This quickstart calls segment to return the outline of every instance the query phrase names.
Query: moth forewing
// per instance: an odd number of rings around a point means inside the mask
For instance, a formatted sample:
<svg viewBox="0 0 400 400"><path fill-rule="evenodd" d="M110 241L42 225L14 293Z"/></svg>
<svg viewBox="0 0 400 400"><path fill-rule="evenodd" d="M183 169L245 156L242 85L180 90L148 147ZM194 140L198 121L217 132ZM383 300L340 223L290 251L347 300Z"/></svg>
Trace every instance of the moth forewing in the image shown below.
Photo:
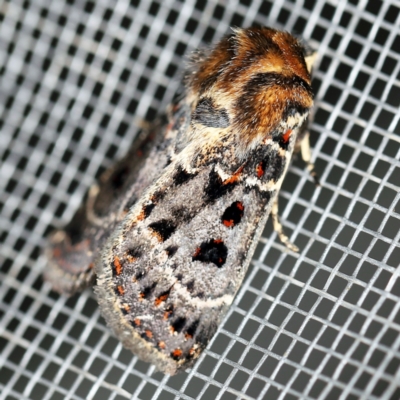
<svg viewBox="0 0 400 400"><path fill-rule="evenodd" d="M277 196L290 161L300 128L303 124L313 103L308 66L304 58L305 50L292 35L267 28L239 29L196 59L197 63L186 77L185 109L191 113L179 131L170 164L130 210L109 239L96 263L97 283L96 292L103 316L124 345L145 361L152 362L161 371L172 374L191 366L212 337L232 301L245 275L256 244Z"/></svg>

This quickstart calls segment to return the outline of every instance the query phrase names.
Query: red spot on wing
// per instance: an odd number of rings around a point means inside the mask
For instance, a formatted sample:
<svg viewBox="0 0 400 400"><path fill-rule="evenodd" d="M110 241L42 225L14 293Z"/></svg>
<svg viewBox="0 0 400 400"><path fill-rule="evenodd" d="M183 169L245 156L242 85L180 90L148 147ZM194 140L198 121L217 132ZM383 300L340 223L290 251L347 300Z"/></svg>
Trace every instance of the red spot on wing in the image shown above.
<svg viewBox="0 0 400 400"><path fill-rule="evenodd" d="M137 319L134 319L134 322L136 326L140 326L141 324L141 320L139 318L135 318Z"/></svg>
<svg viewBox="0 0 400 400"><path fill-rule="evenodd" d="M149 330L147 330L146 329L145 334L148 338L152 338L153 337L153 333Z"/></svg>
<svg viewBox="0 0 400 400"><path fill-rule="evenodd" d="M171 356L175 359L179 359L177 358L181 357L182 353L182 350L178 348L174 350L171 354Z"/></svg>
<svg viewBox="0 0 400 400"><path fill-rule="evenodd" d="M232 227L234 225L234 221L232 220L223 220L223 224L227 227Z"/></svg>
<svg viewBox="0 0 400 400"><path fill-rule="evenodd" d="M169 295L169 293L164 293L166 294L163 294L156 298L154 304L156 305L154 306L158 306L163 302L164 302L168 299Z"/></svg>
<svg viewBox="0 0 400 400"><path fill-rule="evenodd" d="M223 225L229 228L233 228L236 224L240 223L243 216L244 206L240 201L235 201L225 210L221 218Z"/></svg>
<svg viewBox="0 0 400 400"><path fill-rule="evenodd" d="M264 174L265 170L264 169L264 162L260 162L257 166L256 169L256 173L258 178L261 178Z"/></svg>
<svg viewBox="0 0 400 400"><path fill-rule="evenodd" d="M196 251L192 257L192 261L197 261L209 263L210 262L214 264L219 268L225 263L228 251L228 250L224 243L222 239L210 239L210 240L202 242L200 246Z"/></svg>
<svg viewBox="0 0 400 400"><path fill-rule="evenodd" d="M124 288L120 285L116 287L118 288L117 289L120 295L123 295L124 293Z"/></svg>
<svg viewBox="0 0 400 400"><path fill-rule="evenodd" d="M160 341L158 344L158 347L161 349L165 349L166 346L164 341Z"/></svg>
<svg viewBox="0 0 400 400"><path fill-rule="evenodd" d="M223 185L225 185L235 183L239 181L240 177L241 174L244 168L244 165L238 168L238 169L232 176L228 178L224 181L223 180Z"/></svg>
<svg viewBox="0 0 400 400"><path fill-rule="evenodd" d="M114 259L115 273L118 275L120 275L122 271L122 266L120 262L119 257L116 256Z"/></svg>
<svg viewBox="0 0 400 400"><path fill-rule="evenodd" d="M201 254L201 249L202 248L198 247L193 255L193 257L195 257L199 256L200 252Z"/></svg>
<svg viewBox="0 0 400 400"><path fill-rule="evenodd" d="M282 141L285 143L287 143L289 140L292 133L292 130L290 129L286 131L282 137Z"/></svg>
<svg viewBox="0 0 400 400"><path fill-rule="evenodd" d="M139 221L143 221L145 218L145 214L144 210L142 210L137 217L138 222Z"/></svg>

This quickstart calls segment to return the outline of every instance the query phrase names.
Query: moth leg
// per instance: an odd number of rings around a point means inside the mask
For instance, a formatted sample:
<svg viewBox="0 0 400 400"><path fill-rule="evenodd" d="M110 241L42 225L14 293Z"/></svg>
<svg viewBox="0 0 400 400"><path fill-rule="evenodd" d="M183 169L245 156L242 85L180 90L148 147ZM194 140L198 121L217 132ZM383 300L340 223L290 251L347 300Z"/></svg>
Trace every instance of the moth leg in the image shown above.
<svg viewBox="0 0 400 400"><path fill-rule="evenodd" d="M298 252L299 248L291 242L287 236L285 234L283 230L283 227L279 219L278 210L278 196L277 196L274 201L271 212L271 215L274 229L277 233L281 242L290 250L294 252Z"/></svg>
<svg viewBox="0 0 400 400"><path fill-rule="evenodd" d="M148 133L149 133L154 126L154 123L148 121L144 119L141 119L137 124L139 128L147 134Z"/></svg>
<svg viewBox="0 0 400 400"><path fill-rule="evenodd" d="M304 135L302 139L301 138L300 147L301 155L303 160L306 164L307 165L307 169L312 177L316 186L320 186L320 183L319 178L315 170L315 166L314 165L311 161L311 151L310 147L309 136L310 134L308 130L304 133Z"/></svg>

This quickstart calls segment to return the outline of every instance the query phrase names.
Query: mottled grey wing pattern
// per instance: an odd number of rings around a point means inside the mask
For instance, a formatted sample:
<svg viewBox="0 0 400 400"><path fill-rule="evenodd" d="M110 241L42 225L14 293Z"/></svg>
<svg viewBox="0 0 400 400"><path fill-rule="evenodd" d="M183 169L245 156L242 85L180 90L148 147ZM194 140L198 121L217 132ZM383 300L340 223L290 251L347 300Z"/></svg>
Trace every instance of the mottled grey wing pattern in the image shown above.
<svg viewBox="0 0 400 400"><path fill-rule="evenodd" d="M118 222L122 219L152 181L158 177L169 160L169 153L174 133L171 129L171 124L167 125L162 119L146 132L142 132L135 141L125 157L112 167L103 173L98 182L92 186L88 192L85 203L80 207L71 221L63 230L57 230L51 234L47 251L49 263L44 275L46 280L50 282L55 290L67 295L71 295L93 283L95 275L94 270L94 260L105 241L112 232Z"/></svg>
<svg viewBox="0 0 400 400"><path fill-rule="evenodd" d="M293 134L287 152L280 149L279 144L271 140L255 149L249 158L236 171L226 170L226 166L236 163L221 163L215 160L194 173L187 173L177 161L171 164L160 178L144 195L118 227L108 242L96 266L98 277L95 290L102 312L108 323L123 343L142 359L153 363L164 372L172 374L191 365L210 340L238 290L248 267L256 241L264 226L273 202L276 197L294 146L297 134Z"/></svg>

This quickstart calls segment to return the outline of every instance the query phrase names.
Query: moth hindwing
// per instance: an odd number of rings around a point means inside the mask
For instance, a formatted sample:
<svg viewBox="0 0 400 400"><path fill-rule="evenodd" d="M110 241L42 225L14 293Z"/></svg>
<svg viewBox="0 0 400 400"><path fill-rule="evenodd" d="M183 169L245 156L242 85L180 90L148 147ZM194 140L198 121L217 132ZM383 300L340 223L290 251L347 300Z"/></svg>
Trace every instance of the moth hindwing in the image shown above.
<svg viewBox="0 0 400 400"><path fill-rule="evenodd" d="M98 276L95 291L104 317L124 345L145 361L152 362L160 370L171 375L190 367L210 341L242 282L259 237L279 191L301 128L314 102L302 45L288 33L266 28L236 29L212 48L194 56L192 67L185 76L186 92L183 101L187 111L186 121L177 134L171 162L131 209L107 241L95 266Z"/></svg>
<svg viewBox="0 0 400 400"><path fill-rule="evenodd" d="M78 210L69 224L63 229L57 230L50 235L48 248L46 250L48 264L44 274L45 279L51 283L54 290L66 295L71 295L86 288L93 283L95 277L94 262L105 241L129 210L141 196L143 192L162 172L164 167L168 164L175 137L180 126L184 122L182 117L184 114L179 103L172 105L168 123L162 118L151 127L140 134L125 157L114 166L105 171L101 176L98 183L94 184L88 192L86 201Z"/></svg>

